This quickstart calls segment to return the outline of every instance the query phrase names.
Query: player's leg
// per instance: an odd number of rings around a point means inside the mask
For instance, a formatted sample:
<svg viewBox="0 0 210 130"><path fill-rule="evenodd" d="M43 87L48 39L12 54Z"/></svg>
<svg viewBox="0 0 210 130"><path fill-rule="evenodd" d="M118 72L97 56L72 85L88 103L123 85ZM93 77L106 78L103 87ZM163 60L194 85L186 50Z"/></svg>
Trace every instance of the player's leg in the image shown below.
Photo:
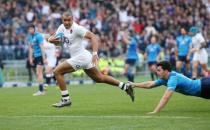
<svg viewBox="0 0 210 130"><path fill-rule="evenodd" d="M51 78L54 76L53 71L53 67L47 65L45 68L45 76L46 84L49 85L51 84Z"/></svg>
<svg viewBox="0 0 210 130"><path fill-rule="evenodd" d="M193 62L193 68L192 79L196 79L197 78L198 68L199 62L195 60Z"/></svg>
<svg viewBox="0 0 210 130"><path fill-rule="evenodd" d="M66 84L64 77L64 74L67 73L73 72L76 70L72 67L71 63L70 65L67 61L65 61L61 63L54 69L54 75L57 81L57 83L61 91L61 94L62 98L60 102L53 104L54 107L62 107L71 105L71 103L69 93L67 89Z"/></svg>
<svg viewBox="0 0 210 130"><path fill-rule="evenodd" d="M154 76L152 72L152 68L151 65L152 67L152 62L148 62L148 68L150 72L151 81L152 80L154 80Z"/></svg>
<svg viewBox="0 0 210 130"><path fill-rule="evenodd" d="M152 70L152 65L150 65L149 68L150 72L150 76L153 81L154 79L154 74Z"/></svg>
<svg viewBox="0 0 210 130"><path fill-rule="evenodd" d="M65 81L64 76L65 73L70 73L75 71L73 67L66 61L65 61L61 63L54 69L54 74L58 84L61 90L67 90Z"/></svg>
<svg viewBox="0 0 210 130"><path fill-rule="evenodd" d="M184 60L185 64L185 68L186 68L184 72L185 75L188 76L189 76L190 72L190 58L189 60L186 56L185 58L185 62Z"/></svg>
<svg viewBox="0 0 210 130"><path fill-rule="evenodd" d="M176 70L177 72L181 72L181 68L183 63L181 60L178 60L176 63Z"/></svg>
<svg viewBox="0 0 210 130"><path fill-rule="evenodd" d="M133 102L134 100L134 95L133 90L131 86L131 85L121 82L112 77L107 75L103 75L96 67L91 67L93 68L85 69L84 68L85 73L91 78L95 81L99 83L105 83L118 87L127 92L127 93L131 98Z"/></svg>
<svg viewBox="0 0 210 130"><path fill-rule="evenodd" d="M202 70L204 76L208 76L210 74L210 70L208 68L207 64L201 64Z"/></svg>
<svg viewBox="0 0 210 130"><path fill-rule="evenodd" d="M156 71L157 65L156 67L156 62L155 62L149 67L151 67L151 71L153 75L154 79L152 80L158 79L158 77Z"/></svg>
<svg viewBox="0 0 210 130"><path fill-rule="evenodd" d="M203 50L201 54L200 55L199 61L202 67L202 70L207 74L204 76L208 76L210 73L210 69L208 69L208 53L207 52Z"/></svg>
<svg viewBox="0 0 210 130"><path fill-rule="evenodd" d="M156 70L156 63L154 62L149 62L148 65L148 67L150 71L150 75L152 80L155 80Z"/></svg>
<svg viewBox="0 0 210 130"><path fill-rule="evenodd" d="M210 77L205 77L201 79L201 92L200 97L207 98L205 99L210 99Z"/></svg>
<svg viewBox="0 0 210 130"><path fill-rule="evenodd" d="M54 75L53 72L54 67L55 68L57 60L56 57L47 57L47 65L45 67L45 74L46 84L49 84L47 85L51 84L51 79L52 79Z"/></svg>
<svg viewBox="0 0 210 130"><path fill-rule="evenodd" d="M128 64L126 63L124 67L124 75L127 75L128 71Z"/></svg>
<svg viewBox="0 0 210 130"><path fill-rule="evenodd" d="M118 86L120 83L121 82L112 77L107 75L103 75L96 67L93 67L89 69L84 69L85 73L91 78L95 81L99 83L106 83L111 85Z"/></svg>
<svg viewBox="0 0 210 130"><path fill-rule="evenodd" d="M126 61L125 70L126 73L125 73L128 79L128 81L134 82L134 76L136 69L135 70L136 65L135 67L136 60L131 59L127 59Z"/></svg>
<svg viewBox="0 0 210 130"><path fill-rule="evenodd" d="M44 90L43 79L43 61L41 56L39 57L35 57L34 60L34 64L36 68L36 72L37 80L39 84L39 91L33 94L33 96L37 96L44 95L45 94Z"/></svg>
<svg viewBox="0 0 210 130"><path fill-rule="evenodd" d="M37 96L44 95L45 94L44 90L43 77L43 66L41 65L36 65L36 72L37 80L39 84L39 91L33 94L33 96Z"/></svg>
<svg viewBox="0 0 210 130"><path fill-rule="evenodd" d="M134 82L134 77L136 69L136 66L135 65L131 65L131 63L128 67L128 71L127 75L128 81Z"/></svg>
<svg viewBox="0 0 210 130"><path fill-rule="evenodd" d="M56 80L54 74L53 69L54 71L54 69L58 64L58 60L55 56L54 58L50 58L49 61L49 65L48 63L49 68L48 72L50 79L51 82L52 80L55 81Z"/></svg>

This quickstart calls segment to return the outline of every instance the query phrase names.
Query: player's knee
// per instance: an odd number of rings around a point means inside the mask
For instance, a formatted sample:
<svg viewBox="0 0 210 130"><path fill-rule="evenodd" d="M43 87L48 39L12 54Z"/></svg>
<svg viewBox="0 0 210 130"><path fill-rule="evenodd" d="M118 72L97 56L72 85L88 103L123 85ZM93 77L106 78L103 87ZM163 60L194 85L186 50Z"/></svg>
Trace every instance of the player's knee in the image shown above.
<svg viewBox="0 0 210 130"><path fill-rule="evenodd" d="M53 73L55 76L60 74L58 70L56 68L55 70L54 68Z"/></svg>
<svg viewBox="0 0 210 130"><path fill-rule="evenodd" d="M36 73L38 77L42 76L42 71L37 71Z"/></svg>

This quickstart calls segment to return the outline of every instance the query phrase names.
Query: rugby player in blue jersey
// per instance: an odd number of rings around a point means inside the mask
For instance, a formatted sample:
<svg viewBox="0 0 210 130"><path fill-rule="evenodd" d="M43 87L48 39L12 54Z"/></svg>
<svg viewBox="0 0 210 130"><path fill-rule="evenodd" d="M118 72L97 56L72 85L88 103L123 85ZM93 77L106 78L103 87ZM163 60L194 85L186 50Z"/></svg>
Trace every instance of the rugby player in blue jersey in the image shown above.
<svg viewBox="0 0 210 130"><path fill-rule="evenodd" d="M42 34L36 31L35 32L35 27L34 25L30 25L28 28L28 32L29 32L27 39L29 44L29 60L30 64L36 66L36 72L37 78L39 85L39 91L33 94L34 96L38 96L46 94L45 93L43 87L43 64L47 62L46 61L44 49L43 45L44 41L44 38Z"/></svg>
<svg viewBox="0 0 210 130"><path fill-rule="evenodd" d="M156 67L157 61L158 61L160 56L161 48L157 41L157 37L156 35L152 35L150 41L151 41L149 45L146 47L146 51L144 55L145 59L147 59L148 66L150 71L151 79L154 80L155 80L155 75L157 79L156 71Z"/></svg>
<svg viewBox="0 0 210 130"><path fill-rule="evenodd" d="M132 36L128 37L124 36L123 39L124 43L127 44L127 52L125 60L125 75L127 76L128 80L129 81L134 82L134 77L136 70L139 59L138 54L138 38L136 34L132 31L130 31L130 35Z"/></svg>
<svg viewBox="0 0 210 130"><path fill-rule="evenodd" d="M176 66L176 70L177 72L181 72L181 68L184 63L185 63L186 67L186 72L188 72L190 67L190 52L192 39L191 38L188 34L187 36L187 32L185 28L183 26L180 30L181 35L176 38L176 61L177 59Z"/></svg>
<svg viewBox="0 0 210 130"><path fill-rule="evenodd" d="M163 85L167 86L166 87L166 90L159 103L153 111L149 113L152 114L160 112L162 108L166 105L169 100L174 92L177 92L186 95L199 97L207 99L210 99L210 77L206 77L201 79L193 80L192 80L185 76L181 74L174 71L171 71L171 64L167 61L162 61L158 63L157 64L157 75L161 78L155 81L147 81L139 83L132 83L130 84L134 87L141 88L145 88L147 89L157 87Z"/></svg>

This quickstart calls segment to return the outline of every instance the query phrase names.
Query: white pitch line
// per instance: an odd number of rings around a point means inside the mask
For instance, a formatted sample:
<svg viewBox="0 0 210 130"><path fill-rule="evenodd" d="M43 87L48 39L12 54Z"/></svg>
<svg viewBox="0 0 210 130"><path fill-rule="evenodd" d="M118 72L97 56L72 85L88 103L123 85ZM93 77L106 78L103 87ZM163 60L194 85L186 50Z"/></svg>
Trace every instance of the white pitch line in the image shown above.
<svg viewBox="0 0 210 130"><path fill-rule="evenodd" d="M48 115L50 116L46 115L32 115L30 116L0 116L0 118L97 118L95 119L103 118L101 119L108 118L106 119L111 118L148 118L163 119L185 119L194 118L196 117L180 116L125 116L127 115L123 116L101 116L103 115L95 116L72 116L74 115L70 116L62 116L50 115L52 116Z"/></svg>

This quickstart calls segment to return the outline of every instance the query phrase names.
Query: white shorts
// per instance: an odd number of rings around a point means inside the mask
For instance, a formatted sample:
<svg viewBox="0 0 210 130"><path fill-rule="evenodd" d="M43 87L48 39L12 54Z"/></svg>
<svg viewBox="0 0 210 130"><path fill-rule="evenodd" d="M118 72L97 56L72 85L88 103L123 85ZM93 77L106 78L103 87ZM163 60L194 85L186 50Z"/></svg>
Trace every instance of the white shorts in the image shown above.
<svg viewBox="0 0 210 130"><path fill-rule="evenodd" d="M78 54L79 55L74 56L69 59L65 60L76 70L83 69L89 69L95 66L92 64L92 54L88 51L86 50L84 51L83 52Z"/></svg>
<svg viewBox="0 0 210 130"><path fill-rule="evenodd" d="M57 58L55 57L49 57L51 58L47 58L47 66L50 67L54 68L56 66Z"/></svg>
<svg viewBox="0 0 210 130"><path fill-rule="evenodd" d="M199 61L200 64L207 64L208 62L208 54L206 50L205 49L201 49L201 50L194 53L193 57L193 61Z"/></svg>

